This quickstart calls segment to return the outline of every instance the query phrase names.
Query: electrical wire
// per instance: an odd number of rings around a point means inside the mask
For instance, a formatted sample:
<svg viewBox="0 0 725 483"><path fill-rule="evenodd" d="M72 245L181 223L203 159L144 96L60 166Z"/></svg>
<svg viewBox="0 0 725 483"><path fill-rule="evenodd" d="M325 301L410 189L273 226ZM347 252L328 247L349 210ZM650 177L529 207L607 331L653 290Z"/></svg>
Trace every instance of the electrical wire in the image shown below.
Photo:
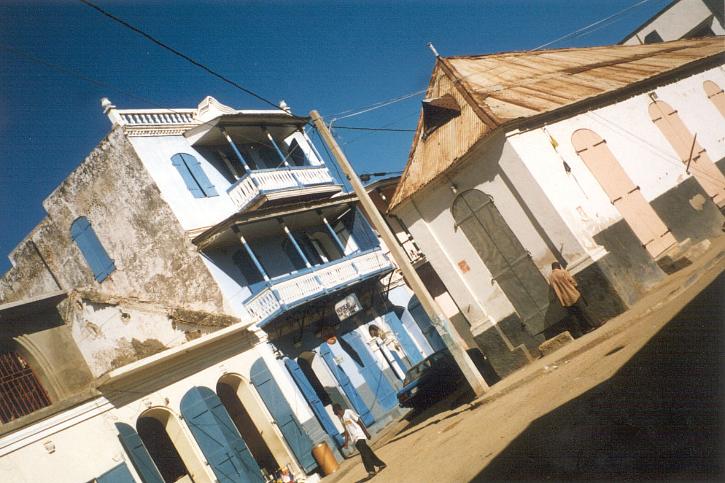
<svg viewBox="0 0 725 483"><path fill-rule="evenodd" d="M641 0L638 2L605 18L599 20L593 23L557 38L530 50L535 51L566 39L573 38L586 34L590 28L597 26L602 23L620 16L637 7L653 0Z"/></svg>
<svg viewBox="0 0 725 483"><path fill-rule="evenodd" d="M341 126L337 125L333 127L336 129L350 130L371 131L394 132L415 132L415 129L406 129L384 128L365 127L355 126Z"/></svg>
<svg viewBox="0 0 725 483"><path fill-rule="evenodd" d="M256 93L219 73L202 63L157 39L139 28L114 15L91 2L87 0L78 0L83 4L95 10L114 21L144 37L153 43L166 50L198 67L228 84L257 99L277 109L284 111L282 107Z"/></svg>

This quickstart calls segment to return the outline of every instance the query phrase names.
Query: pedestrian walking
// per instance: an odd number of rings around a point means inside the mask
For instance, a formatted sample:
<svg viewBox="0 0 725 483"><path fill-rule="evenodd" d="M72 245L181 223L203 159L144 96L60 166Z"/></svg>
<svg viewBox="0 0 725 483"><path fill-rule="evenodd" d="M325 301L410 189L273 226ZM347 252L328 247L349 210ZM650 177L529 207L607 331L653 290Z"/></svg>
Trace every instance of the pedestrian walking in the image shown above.
<svg viewBox="0 0 725 483"><path fill-rule="evenodd" d="M577 287L577 282L557 261L551 264L552 271L549 277L549 283L561 304L567 311L570 316L574 319L574 336L578 337L590 331L595 329L598 325L591 316L588 311L582 296Z"/></svg>
<svg viewBox="0 0 725 483"><path fill-rule="evenodd" d="M372 450L368 445L367 440L371 437L367 429L357 413L350 409L343 410L339 404L333 404L333 411L340 419L345 429L344 434L345 441L342 448L347 448L350 441L351 441L360 454L364 466L368 474L368 479L372 478L376 473L375 468L378 467L378 471L382 471L387 466Z"/></svg>

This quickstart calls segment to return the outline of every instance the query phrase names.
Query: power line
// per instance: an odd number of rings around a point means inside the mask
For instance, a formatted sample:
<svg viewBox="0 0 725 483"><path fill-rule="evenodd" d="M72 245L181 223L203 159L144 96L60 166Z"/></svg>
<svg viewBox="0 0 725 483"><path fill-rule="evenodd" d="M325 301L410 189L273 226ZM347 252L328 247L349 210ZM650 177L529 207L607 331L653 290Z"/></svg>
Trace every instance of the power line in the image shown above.
<svg viewBox="0 0 725 483"><path fill-rule="evenodd" d="M333 116L330 124L337 120L343 119L356 116L365 113L399 102L406 100L426 92L427 88L415 91L401 96L386 100L377 102L368 106L361 108L356 111L352 110L344 111Z"/></svg>
<svg viewBox="0 0 725 483"><path fill-rule="evenodd" d="M635 8L651 1L652 0L640 0L639 2L615 13L605 18L599 20L593 23L569 33L551 41L543 44L531 50L534 51L538 50L560 41L582 35L589 29L607 21L622 15Z"/></svg>
<svg viewBox="0 0 725 483"><path fill-rule="evenodd" d="M333 127L336 129L352 130L371 131L378 131L401 132L415 132L415 129L407 129L385 128L366 127L354 126L341 126L337 125Z"/></svg>
<svg viewBox="0 0 725 483"><path fill-rule="evenodd" d="M170 46L152 36L139 28L134 26L129 23L87 0L78 0L82 3L94 9L103 15L144 37L150 41L164 49L202 69L212 75L231 85L245 93L267 104L272 106L276 109L283 110L280 106L256 93L242 86L236 82L217 72L198 61Z"/></svg>

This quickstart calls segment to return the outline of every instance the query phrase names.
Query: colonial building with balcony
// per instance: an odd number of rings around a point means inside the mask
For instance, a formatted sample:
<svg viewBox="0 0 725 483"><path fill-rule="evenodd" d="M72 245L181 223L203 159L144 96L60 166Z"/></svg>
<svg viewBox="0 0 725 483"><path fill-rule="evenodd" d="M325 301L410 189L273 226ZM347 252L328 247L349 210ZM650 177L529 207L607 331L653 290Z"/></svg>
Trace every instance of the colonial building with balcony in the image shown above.
<svg viewBox="0 0 725 483"><path fill-rule="evenodd" d="M0 321L4 326L0 342L0 478L4 481L196 481L263 481L284 470L301 480L314 481L320 471L311 450L319 443L326 443L338 461L349 454L341 446L341 426L330 410L333 402L355 409L374 433L401 414L395 395L408 368L435 350L429 341L431 324L408 288L393 274L395 269L357 205L357 198L344 190L306 133L307 118L294 116L284 104L279 110L236 110L207 97L194 109L119 110L105 98L101 106L113 125L110 133L43 203L48 216L9 254L13 267L0 278Z"/></svg>

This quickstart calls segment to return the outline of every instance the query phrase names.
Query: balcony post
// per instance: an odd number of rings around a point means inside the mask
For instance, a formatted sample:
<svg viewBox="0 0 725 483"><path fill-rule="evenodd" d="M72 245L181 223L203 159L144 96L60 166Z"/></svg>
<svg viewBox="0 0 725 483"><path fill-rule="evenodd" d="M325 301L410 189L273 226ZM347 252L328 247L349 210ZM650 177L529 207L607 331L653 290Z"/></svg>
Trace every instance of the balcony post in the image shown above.
<svg viewBox="0 0 725 483"><path fill-rule="evenodd" d="M251 248L243 235L242 235L237 225L232 226L232 230L238 235L239 239L248 255L252 260L255 266L259 272L262 276L265 282L269 282L270 279L259 261L251 249Z"/></svg>
<svg viewBox="0 0 725 483"><path fill-rule="evenodd" d="M344 257L345 255L345 248L342 242L337 234L326 218L327 217L323 217L323 222L340 249Z"/></svg>
<svg viewBox="0 0 725 483"><path fill-rule="evenodd" d="M304 262L307 268L311 268L312 266L299 245L291 233L287 226L283 224L283 228L286 234L300 256Z"/></svg>
<svg viewBox="0 0 725 483"><path fill-rule="evenodd" d="M289 167L289 163L287 161L286 157L281 150L278 145L275 141L271 134L266 127L262 127L267 137L272 144L279 156L283 163L285 167Z"/></svg>
<svg viewBox="0 0 725 483"><path fill-rule="evenodd" d="M240 152L231 138L223 127L219 127L220 130L227 140L235 154L243 166L246 173L250 173L251 169Z"/></svg>

